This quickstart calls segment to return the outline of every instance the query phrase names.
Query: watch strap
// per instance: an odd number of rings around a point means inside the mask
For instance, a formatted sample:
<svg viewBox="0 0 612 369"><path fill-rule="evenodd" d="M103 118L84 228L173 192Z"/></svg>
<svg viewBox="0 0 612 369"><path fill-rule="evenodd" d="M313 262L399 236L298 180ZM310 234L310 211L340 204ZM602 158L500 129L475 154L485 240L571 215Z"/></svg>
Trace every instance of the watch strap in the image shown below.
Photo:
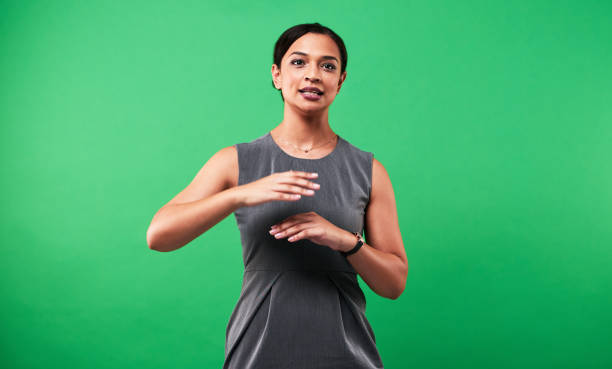
<svg viewBox="0 0 612 369"><path fill-rule="evenodd" d="M361 236L362 235L356 232L353 232L357 239L357 242L355 246L350 250L346 252L341 251L341 253L345 256L347 256L353 254L359 250L363 245L363 241Z"/></svg>

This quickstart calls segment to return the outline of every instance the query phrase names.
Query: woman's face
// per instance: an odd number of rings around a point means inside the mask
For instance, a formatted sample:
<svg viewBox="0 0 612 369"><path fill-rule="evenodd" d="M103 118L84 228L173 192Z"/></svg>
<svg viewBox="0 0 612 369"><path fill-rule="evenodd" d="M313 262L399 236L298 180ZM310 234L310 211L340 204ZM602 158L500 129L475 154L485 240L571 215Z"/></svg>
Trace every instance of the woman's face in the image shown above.
<svg viewBox="0 0 612 369"><path fill-rule="evenodd" d="M282 90L285 104L289 104L302 111L313 111L326 109L333 101L346 77L346 71L340 75L340 52L335 42L327 35L312 33L307 33L293 43L282 58L280 69L274 63L272 67L272 74L275 87ZM318 93L304 92L306 88L318 88Z"/></svg>

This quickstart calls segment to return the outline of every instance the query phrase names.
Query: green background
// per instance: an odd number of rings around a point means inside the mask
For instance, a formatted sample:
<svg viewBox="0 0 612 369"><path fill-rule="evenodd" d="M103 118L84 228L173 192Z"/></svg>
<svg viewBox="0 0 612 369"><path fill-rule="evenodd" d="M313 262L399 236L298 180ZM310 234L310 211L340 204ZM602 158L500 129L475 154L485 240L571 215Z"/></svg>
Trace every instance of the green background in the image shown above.
<svg viewBox="0 0 612 369"><path fill-rule="evenodd" d="M372 152L387 169L394 186L401 230L410 266L406 288L399 300L389 300L376 295L360 280L367 299L367 311L385 368L612 368L612 272L612 4L608 1L521 1L284 2L18 1L0 2L0 130L2 210L1 318L0 365L8 368L221 368L227 321L240 293L243 267L239 234L233 214L179 251L164 253L149 250L144 236L153 214L191 181L199 169L220 148L261 136L282 121L283 103L270 81L273 44L281 33L294 24L317 21L332 28L344 39L348 50L347 80L329 112L332 129L361 149Z"/></svg>

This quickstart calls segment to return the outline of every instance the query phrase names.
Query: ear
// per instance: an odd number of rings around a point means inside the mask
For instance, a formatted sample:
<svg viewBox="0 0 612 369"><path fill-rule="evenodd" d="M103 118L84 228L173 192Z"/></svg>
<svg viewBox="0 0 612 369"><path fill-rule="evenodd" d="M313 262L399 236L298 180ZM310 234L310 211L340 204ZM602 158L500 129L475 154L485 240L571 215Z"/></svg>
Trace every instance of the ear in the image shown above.
<svg viewBox="0 0 612 369"><path fill-rule="evenodd" d="M280 70L275 63L274 65L273 63L271 70L272 77L275 88L279 90L281 89L282 83L281 75Z"/></svg>
<svg viewBox="0 0 612 369"><path fill-rule="evenodd" d="M339 93L340 90L342 85L346 78L347 73L348 72L344 71L341 76L338 83L337 93Z"/></svg>

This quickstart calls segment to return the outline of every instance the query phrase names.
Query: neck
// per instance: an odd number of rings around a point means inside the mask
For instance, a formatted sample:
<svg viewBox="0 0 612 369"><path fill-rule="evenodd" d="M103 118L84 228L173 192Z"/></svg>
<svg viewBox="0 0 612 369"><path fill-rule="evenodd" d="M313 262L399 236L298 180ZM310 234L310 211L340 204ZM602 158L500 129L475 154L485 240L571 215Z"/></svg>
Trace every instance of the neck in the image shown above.
<svg viewBox="0 0 612 369"><path fill-rule="evenodd" d="M275 135L279 136L283 139L301 147L319 143L323 140L331 138L335 134L329 126L328 117L328 108L321 111L311 112L300 111L289 105L285 104L283 121L271 131Z"/></svg>

